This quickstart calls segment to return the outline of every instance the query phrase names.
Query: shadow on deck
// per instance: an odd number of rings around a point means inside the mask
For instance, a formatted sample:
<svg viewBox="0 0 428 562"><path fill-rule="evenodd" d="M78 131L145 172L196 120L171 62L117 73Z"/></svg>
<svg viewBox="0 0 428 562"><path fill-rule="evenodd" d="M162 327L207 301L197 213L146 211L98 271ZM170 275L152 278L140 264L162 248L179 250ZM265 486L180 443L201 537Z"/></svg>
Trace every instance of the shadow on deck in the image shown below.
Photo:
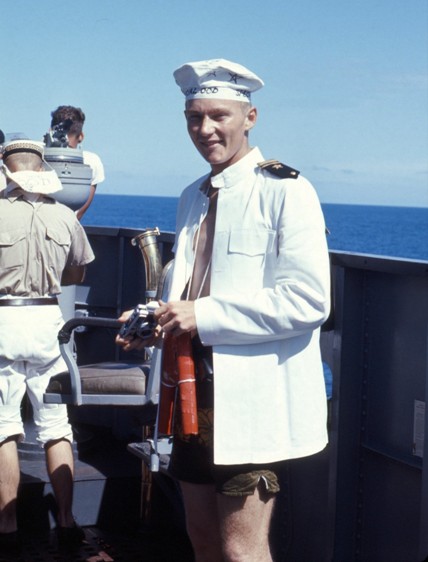
<svg viewBox="0 0 428 562"><path fill-rule="evenodd" d="M55 503L53 493L46 470L43 452L34 441L32 427L29 423L26 427L26 442L20 445L21 482L18 500L18 524L21 548L19 552L6 553L0 550L0 562L193 562L192 550L185 532L182 515L171 504L171 498L176 494L176 490L168 490L164 482L159 485L155 477L152 484L152 510L149 524L142 522L141 514L142 482L142 462L126 450L126 442L115 437L104 427L81 427L76 436L78 443L74 445L75 467L73 511L77 522L84 528L85 540L79 548L68 552L58 545L55 529Z"/></svg>
<svg viewBox="0 0 428 562"><path fill-rule="evenodd" d="M191 549L182 533L178 533L172 529L157 530L156 532L141 529L132 533L116 533L112 531L107 532L95 527L84 527L85 539L79 548L69 551L61 549L57 543L55 532L51 531L34 536L25 534L22 539L20 552L7 555L0 553L0 562L191 562L193 557Z"/></svg>

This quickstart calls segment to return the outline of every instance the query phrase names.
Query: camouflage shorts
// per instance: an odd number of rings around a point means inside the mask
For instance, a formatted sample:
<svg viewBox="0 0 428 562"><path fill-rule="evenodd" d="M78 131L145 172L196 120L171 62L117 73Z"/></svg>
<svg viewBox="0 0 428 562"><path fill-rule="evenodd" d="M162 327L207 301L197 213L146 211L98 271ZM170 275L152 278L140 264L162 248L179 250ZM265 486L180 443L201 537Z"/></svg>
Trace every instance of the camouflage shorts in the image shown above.
<svg viewBox="0 0 428 562"><path fill-rule="evenodd" d="M170 474L178 480L198 484L214 484L218 493L230 496L241 496L252 495L257 487L261 483L265 492L272 494L279 492L278 471L283 463L275 463L264 465L251 464L239 465L215 465L213 461L213 408L198 408L198 414L199 434L194 436L183 436L179 415L175 428L174 441L169 470Z"/></svg>

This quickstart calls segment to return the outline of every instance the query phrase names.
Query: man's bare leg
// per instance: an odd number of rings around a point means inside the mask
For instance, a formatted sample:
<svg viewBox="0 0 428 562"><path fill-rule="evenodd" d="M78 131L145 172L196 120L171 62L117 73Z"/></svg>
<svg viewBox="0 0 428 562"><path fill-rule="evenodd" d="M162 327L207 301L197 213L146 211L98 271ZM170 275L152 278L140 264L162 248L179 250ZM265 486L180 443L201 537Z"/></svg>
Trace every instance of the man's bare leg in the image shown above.
<svg viewBox="0 0 428 562"><path fill-rule="evenodd" d="M185 507L187 531L193 547L196 562L222 562L223 559L217 512L217 496L214 485L193 484L184 482L180 482Z"/></svg>
<svg viewBox="0 0 428 562"><path fill-rule="evenodd" d="M71 445L68 440L62 439L61 440L51 441L45 445L45 449L47 469L54 493L58 509L58 524L62 527L74 527L74 520L72 512L73 491L74 461Z"/></svg>
<svg viewBox="0 0 428 562"><path fill-rule="evenodd" d="M213 485L199 485L180 482L185 507L187 530L194 549L196 562L272 562L269 544L269 529L274 503L274 495L266 494L261 486L256 489L254 495L239 497L232 497L216 493Z"/></svg>
<svg viewBox="0 0 428 562"><path fill-rule="evenodd" d="M16 440L15 436L7 439L0 444L0 533L11 533L17 531L16 507L17 501L17 495L20 478L20 472Z"/></svg>
<svg viewBox="0 0 428 562"><path fill-rule="evenodd" d="M272 562L272 558L269 543L269 530L274 503L274 495L266 493L260 484L252 496L234 497L217 494L217 501L219 518L220 532L222 539L223 558L225 562Z"/></svg>

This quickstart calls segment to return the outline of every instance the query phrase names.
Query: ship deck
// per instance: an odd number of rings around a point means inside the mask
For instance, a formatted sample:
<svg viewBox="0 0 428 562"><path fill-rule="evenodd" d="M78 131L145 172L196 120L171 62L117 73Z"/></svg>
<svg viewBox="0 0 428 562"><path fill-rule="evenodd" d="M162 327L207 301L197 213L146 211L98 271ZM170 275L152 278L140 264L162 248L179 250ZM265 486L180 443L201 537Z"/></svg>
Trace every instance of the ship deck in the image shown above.
<svg viewBox="0 0 428 562"><path fill-rule="evenodd" d="M76 441L73 446L75 462L74 489L74 515L85 532L85 539L78 548L68 549L58 544L55 528L55 504L44 460L44 453L36 443L34 427L31 420L26 422L26 440L19 445L21 480L18 502L19 551L8 553L0 551L0 562L189 562L193 560L192 550L184 529L184 517L177 495L176 485L163 472L155 475L151 480L151 507L147 518L142 517L143 461L128 450L126 442L103 426L80 424L75 430ZM98 408L99 420L103 420L102 412ZM120 417L121 412L117 412L114 417Z"/></svg>
<svg viewBox="0 0 428 562"><path fill-rule="evenodd" d="M81 546L72 550L59 547L54 529L36 535L24 533L20 541L21 545L20 552L7 554L0 552L0 562L190 562L194 559L185 534L173 529L162 529L141 528L132 532L105 530L92 526L84 527L85 538Z"/></svg>

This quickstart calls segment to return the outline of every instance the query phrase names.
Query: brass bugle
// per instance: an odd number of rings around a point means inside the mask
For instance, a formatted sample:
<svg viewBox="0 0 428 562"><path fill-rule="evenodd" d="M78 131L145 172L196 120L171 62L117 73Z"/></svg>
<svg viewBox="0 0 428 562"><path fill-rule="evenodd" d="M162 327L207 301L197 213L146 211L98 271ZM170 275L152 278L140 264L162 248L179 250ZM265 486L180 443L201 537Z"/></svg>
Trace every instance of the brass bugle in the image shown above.
<svg viewBox="0 0 428 562"><path fill-rule="evenodd" d="M146 303L155 300L158 290L159 280L161 276L163 267L160 253L156 237L160 235L159 227L156 227L151 229L146 229L131 240L131 244L139 247L142 253L145 267L146 287L145 295L146 297Z"/></svg>

